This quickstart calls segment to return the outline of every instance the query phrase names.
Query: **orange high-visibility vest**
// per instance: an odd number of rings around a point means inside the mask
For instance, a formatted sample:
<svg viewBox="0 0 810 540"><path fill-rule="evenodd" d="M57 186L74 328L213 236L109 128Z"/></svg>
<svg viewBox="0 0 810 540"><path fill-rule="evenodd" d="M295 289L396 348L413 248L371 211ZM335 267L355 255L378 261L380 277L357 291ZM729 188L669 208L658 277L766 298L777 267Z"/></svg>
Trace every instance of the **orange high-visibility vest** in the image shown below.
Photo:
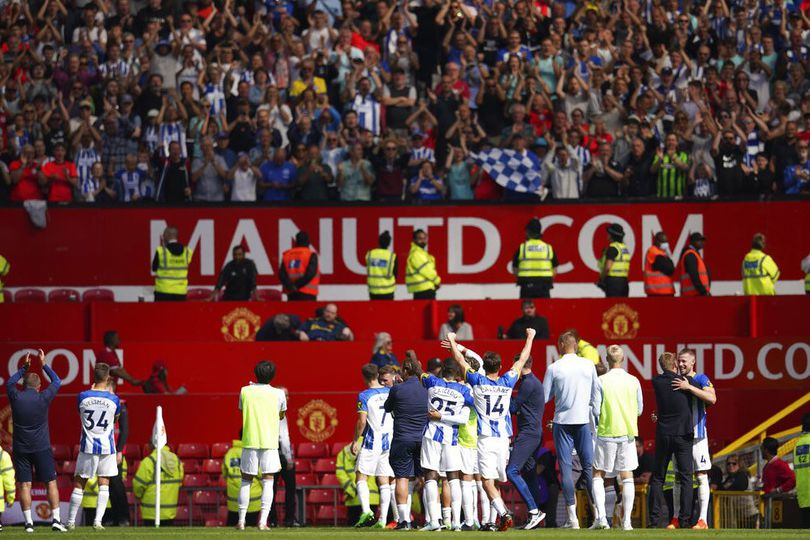
<svg viewBox="0 0 810 540"><path fill-rule="evenodd" d="M644 276L644 288L647 296L675 296L674 280L673 277L653 269L653 263L658 256L668 256L665 252L653 244L648 250L645 257Z"/></svg>
<svg viewBox="0 0 810 540"><path fill-rule="evenodd" d="M284 252L282 258L282 263L290 280L294 282L304 276L311 257L313 252L309 247L294 247ZM298 292L317 296L320 276L318 268L314 277L308 284L303 287L298 289ZM288 294L293 291L286 291Z"/></svg>
<svg viewBox="0 0 810 540"><path fill-rule="evenodd" d="M697 257L698 267L698 273L701 284L705 287L706 291L710 293L710 285L708 272L705 264L701 256L691 245L683 254L680 261L680 278L681 296L698 296L699 294L692 281L691 277L685 270L684 260L687 254L692 253Z"/></svg>

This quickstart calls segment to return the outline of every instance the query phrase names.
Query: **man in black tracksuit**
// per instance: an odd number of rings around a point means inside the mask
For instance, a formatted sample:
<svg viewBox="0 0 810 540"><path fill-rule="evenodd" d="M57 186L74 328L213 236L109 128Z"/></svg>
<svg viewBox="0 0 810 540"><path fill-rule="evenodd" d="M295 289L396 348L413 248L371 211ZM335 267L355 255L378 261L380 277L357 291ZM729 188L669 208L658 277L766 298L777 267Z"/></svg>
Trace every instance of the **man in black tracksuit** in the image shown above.
<svg viewBox="0 0 810 540"><path fill-rule="evenodd" d="M692 446L694 433L691 410L691 394L676 390L677 380L684 378L678 373L677 358L673 353L665 352L658 359L663 372L652 379L652 383L656 398L657 410L655 465L650 485L651 498L650 523L653 528L657 526L665 504L664 500L663 485L670 460L674 458L676 467L676 480L680 485L680 513L678 517L681 528L690 526L693 494L692 484L693 468Z"/></svg>

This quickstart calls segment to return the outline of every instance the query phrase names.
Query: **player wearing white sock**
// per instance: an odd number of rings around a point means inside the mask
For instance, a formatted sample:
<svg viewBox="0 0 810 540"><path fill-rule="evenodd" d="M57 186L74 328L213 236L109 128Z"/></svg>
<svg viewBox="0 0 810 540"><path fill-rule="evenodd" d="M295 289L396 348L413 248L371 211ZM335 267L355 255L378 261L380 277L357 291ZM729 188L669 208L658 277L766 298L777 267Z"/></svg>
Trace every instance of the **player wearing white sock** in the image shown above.
<svg viewBox="0 0 810 540"><path fill-rule="evenodd" d="M90 478L98 476L99 491L93 528L103 530L102 522L109 497L109 478L118 475L117 460L114 433L114 426L120 410L120 400L113 392L115 382L111 379L109 365L99 362L94 369L94 383L89 390L80 393L78 399L78 407L82 425L82 434L79 455L77 459L74 477L74 488L71 495L67 528L71 529L75 527L76 517L81 504L85 485ZM54 520L59 521L55 513Z"/></svg>
<svg viewBox="0 0 810 540"><path fill-rule="evenodd" d="M627 490L634 491L633 472L638 466L638 458L634 440L638 433L638 418L643 412L643 400L640 383L637 378L629 374L623 369L624 353L619 345L610 345L607 350L608 373L599 377L593 405L593 413L597 426L597 434L594 456L594 477L592 482L594 501L596 508L596 518L592 528L603 529L609 528L605 507L605 494L604 479L607 473L617 473L621 478L624 490L623 503L624 518L622 526L626 530L632 529L630 518L632 511L633 498L626 495Z"/></svg>
<svg viewBox="0 0 810 540"><path fill-rule="evenodd" d="M242 476L238 501L238 515L237 530L244 530L245 522L250 496L250 487L253 480L261 472L262 487L261 504L258 525L259 531L268 529L267 519L273 502L274 476L281 468L279 453L280 423L286 414L287 404L284 391L270 385L275 375L276 369L274 362L262 361L256 364L254 371L257 383L242 387L240 394L239 407L242 412L243 423L242 430L242 444L243 448L240 468Z"/></svg>
<svg viewBox="0 0 810 540"><path fill-rule="evenodd" d="M715 404L717 400L715 390L709 378L704 374L695 373L696 354L693 349L686 348L678 352L678 371L686 378L677 380L678 390L688 392L693 395L692 406L692 416L694 428L692 452L695 472L698 482L699 519L692 529L708 529L707 519L710 491L708 473L712 465L709 451L707 425L707 406Z"/></svg>
<svg viewBox="0 0 810 540"><path fill-rule="evenodd" d="M393 373L388 365L383 370L372 364L365 364L361 370L367 389L358 395L358 417L355 428L355 437L351 449L352 453L357 455L356 472L359 499L361 504L361 515L354 527L366 527L385 528L391 501L391 487L390 482L394 475L389 463L389 453L393 430L393 418L383 408L394 380ZM380 516L376 522L370 506L370 496L366 481L369 476L375 477L380 490Z"/></svg>

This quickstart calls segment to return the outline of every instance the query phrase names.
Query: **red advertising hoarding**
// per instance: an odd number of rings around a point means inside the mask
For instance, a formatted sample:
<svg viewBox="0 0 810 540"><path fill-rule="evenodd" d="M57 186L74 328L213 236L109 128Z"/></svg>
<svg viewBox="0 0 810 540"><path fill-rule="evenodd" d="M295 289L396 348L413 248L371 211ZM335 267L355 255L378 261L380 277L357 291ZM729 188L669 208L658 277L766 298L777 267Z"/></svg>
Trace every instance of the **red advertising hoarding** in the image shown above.
<svg viewBox="0 0 810 540"><path fill-rule="evenodd" d="M756 231L768 235L768 250L781 267L784 280L802 278L799 263L810 248L810 229L806 202L782 202L535 205L412 206L371 207L282 207L92 208L50 208L47 229L34 229L22 207L0 209L0 247L13 268L8 278L9 287L39 286L150 285L150 260L166 223L179 227L181 240L195 248L191 284L212 286L219 270L230 257L230 247L243 243L260 272L260 285L277 285L278 260L299 229L307 230L320 257L323 284L364 284L363 253L375 246L378 233L390 229L403 268L413 228L423 228L429 233L429 251L435 255L444 283L489 284L514 282L508 266L522 238L527 219L538 215L544 224L544 238L554 246L560 263L557 279L560 283L594 283L597 273L597 260L606 244L605 228L611 221L622 224L627 234L625 240L634 256L630 280L641 280L643 254L650 243L652 234L663 229L668 233L674 253L680 253L692 231L706 234L705 259L715 280L740 280L740 263Z"/></svg>
<svg viewBox="0 0 810 540"><path fill-rule="evenodd" d="M187 396L138 396L130 400L134 416L133 440L144 442L154 417L154 404L166 402L169 430L174 426L174 440L211 442L231 439L238 428L239 419L236 405L239 388L251 381L253 364L260 359L273 359L279 367L275 384L289 388L292 429L294 440L349 440L354 426L356 395L363 387L360 368L371 356L370 343L171 343L135 343L122 350L121 355L129 372L138 377L147 377L153 360L164 359L169 367L169 380L174 386L184 385L191 394ZM641 379L647 401L646 411L653 412L654 403L648 380L657 373L656 357L665 350L676 350L686 345L697 349L697 369L711 378L718 392L718 403L712 407L710 432L713 438L733 439L807 392L810 377L810 342L803 340L738 339L677 341L665 340L624 340L628 370ZM73 396L90 385L95 357L94 347L83 343L50 344L46 350L46 360L65 381L60 394ZM72 443L78 432L74 398L59 400L52 408L51 429L55 442ZM0 344L3 383L25 357L26 345L15 343ZM480 352L490 350L500 353L506 366L520 348L520 341L478 340L470 345ZM413 348L424 365L428 358L445 355L436 342L402 341L397 344L396 353ZM557 357L556 347L551 342L537 342L534 348L535 374L542 378L547 365ZM7 432L9 427L8 411L0 408L0 426ZM644 436L652 435L648 415L643 415ZM123 383L119 389L125 396L139 391ZM612 342L599 340L594 343L602 347Z"/></svg>

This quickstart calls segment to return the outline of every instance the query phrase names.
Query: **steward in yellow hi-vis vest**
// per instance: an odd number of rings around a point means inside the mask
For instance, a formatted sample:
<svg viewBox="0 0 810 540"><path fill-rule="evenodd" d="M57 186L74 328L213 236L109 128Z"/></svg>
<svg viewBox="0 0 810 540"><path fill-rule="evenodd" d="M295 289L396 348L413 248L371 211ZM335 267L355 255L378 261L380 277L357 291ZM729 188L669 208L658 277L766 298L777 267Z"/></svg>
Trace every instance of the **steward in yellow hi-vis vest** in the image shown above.
<svg viewBox="0 0 810 540"><path fill-rule="evenodd" d="M184 471L183 466L177 455L166 446L161 449L161 461L160 514L161 525L172 526L177 513L179 494L184 478ZM141 516L146 526L153 526L156 514L156 495L155 472L157 451L153 449L151 453L142 460L133 479L132 492L138 500L141 510Z"/></svg>
<svg viewBox="0 0 810 540"><path fill-rule="evenodd" d="M520 288L520 298L550 298L550 291L553 287L553 279L558 262L553 247L542 240L542 226L539 219L533 218L525 226L526 238L515 253L512 260L513 272L516 276L517 284Z"/></svg>
<svg viewBox="0 0 810 540"><path fill-rule="evenodd" d="M185 301L188 290L188 273L193 251L182 244L178 241L178 230L174 227L167 227L163 233L161 246L157 248L152 261L152 270L155 274L155 301Z"/></svg>
<svg viewBox="0 0 810 540"><path fill-rule="evenodd" d="M794 458L793 462L796 479L796 491L802 519L802 524L803 528L810 528L810 413L805 413L802 419L802 434L796 442L794 449Z"/></svg>
<svg viewBox="0 0 810 540"><path fill-rule="evenodd" d="M742 272L743 290L745 295L776 295L775 284L779 278L780 274L778 267L771 257L764 253L766 241L764 234L759 233L753 236L752 245L752 249L745 256L742 263Z"/></svg>
<svg viewBox="0 0 810 540"><path fill-rule="evenodd" d="M367 274L367 283L370 300L392 300L396 289L397 257L389 248L391 241L391 234L386 230L379 236L378 247L367 252L365 257Z"/></svg>
<svg viewBox="0 0 810 540"><path fill-rule="evenodd" d="M599 262L600 276L598 285L603 289L607 297L629 297L629 283L628 278L630 267L630 260L631 256L628 248L623 242L624 234L623 227L617 223L613 223L607 229L609 245L605 250Z"/></svg>
<svg viewBox="0 0 810 540"><path fill-rule="evenodd" d="M9 273L10 269L10 265L7 260L0 254L0 278L4 277ZM4 285L1 278L0 281L0 303L4 303L4 296L3 289Z"/></svg>
<svg viewBox="0 0 810 540"><path fill-rule="evenodd" d="M6 505L11 505L14 503L16 494L15 471L12 462L11 455L0 447L0 514L5 511Z"/></svg>
<svg viewBox="0 0 810 540"><path fill-rule="evenodd" d="M413 294L413 299L435 299L437 291L441 283L441 279L436 270L435 258L426 251L428 236L422 229L414 230L411 246L406 265L406 278L407 292Z"/></svg>

